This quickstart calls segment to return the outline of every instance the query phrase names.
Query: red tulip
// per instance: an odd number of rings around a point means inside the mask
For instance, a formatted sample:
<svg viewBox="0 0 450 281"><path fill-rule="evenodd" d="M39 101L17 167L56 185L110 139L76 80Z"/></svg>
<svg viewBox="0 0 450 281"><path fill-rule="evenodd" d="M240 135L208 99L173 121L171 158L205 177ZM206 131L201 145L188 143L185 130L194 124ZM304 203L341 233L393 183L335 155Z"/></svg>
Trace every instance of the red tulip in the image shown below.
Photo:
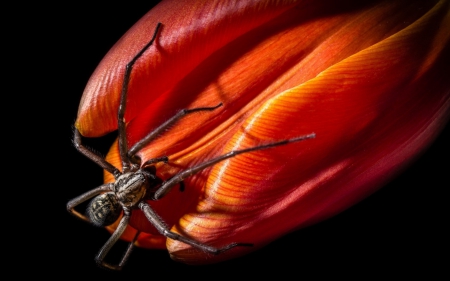
<svg viewBox="0 0 450 281"><path fill-rule="evenodd" d="M149 248L167 248L174 259L189 263L209 263L231 258L254 250L289 232L326 219L344 210L374 192L401 170L433 141L450 116L450 83L447 76L450 71L450 1L362 1L333 2L329 1L168 1L161 3L149 12L121 38L104 58L89 81L80 104L76 126L85 137L96 137L117 129L117 110L125 65L149 41L157 22L163 22L163 27L155 44L137 61L131 76L126 115L128 142L132 145L181 109L216 105L221 101L224 106L212 112L195 114L184 118L138 154L143 161L166 154L170 163L158 165L158 175L165 180L180 171L232 150L245 148L315 132L316 139L241 155L222 162L185 180L186 192L174 190L161 200L150 203L173 230L209 245L220 247L233 242L254 243L254 248L239 247L213 257L182 243L161 237L140 211L134 211L130 224L123 238L129 241L137 229L146 232L140 235L137 245ZM113 145L107 160L120 167L117 145ZM105 172L105 181L112 181L113 177Z"/></svg>

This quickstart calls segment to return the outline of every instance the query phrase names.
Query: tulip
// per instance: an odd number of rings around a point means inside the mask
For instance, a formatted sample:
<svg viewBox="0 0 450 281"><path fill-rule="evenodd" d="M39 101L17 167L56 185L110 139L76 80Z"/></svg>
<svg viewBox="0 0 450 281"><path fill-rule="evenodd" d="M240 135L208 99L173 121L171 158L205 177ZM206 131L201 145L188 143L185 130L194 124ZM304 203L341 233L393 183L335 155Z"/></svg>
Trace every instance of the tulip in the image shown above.
<svg viewBox="0 0 450 281"><path fill-rule="evenodd" d="M253 251L294 230L316 223L341 212L374 192L415 159L436 137L450 117L450 84L447 76L450 71L450 1L347 1L343 3L331 1L168 1L161 2L130 29L110 50L90 78L80 104L76 126L84 137L97 137L117 129L117 113L125 65L149 40L158 22L163 22L163 27L155 43L137 62L131 75L126 115L128 141L131 146L182 108L224 105L214 111L188 115L137 154L143 161L165 155L169 157L169 163L157 164L158 176L166 180L181 171L227 152L316 132L316 139L240 155L217 164L185 180L186 191L180 192L174 188L165 198L149 203L174 231L206 244L219 247L235 242L253 243L255 247L237 247L220 255L211 256L180 242L160 236L140 211L134 211L129 226L121 238L130 241L137 230L143 231L135 244L147 248L167 248L173 259L192 264L217 262ZM106 158L120 168L120 160L116 142ZM105 173L105 182L113 181L112 175Z"/></svg>

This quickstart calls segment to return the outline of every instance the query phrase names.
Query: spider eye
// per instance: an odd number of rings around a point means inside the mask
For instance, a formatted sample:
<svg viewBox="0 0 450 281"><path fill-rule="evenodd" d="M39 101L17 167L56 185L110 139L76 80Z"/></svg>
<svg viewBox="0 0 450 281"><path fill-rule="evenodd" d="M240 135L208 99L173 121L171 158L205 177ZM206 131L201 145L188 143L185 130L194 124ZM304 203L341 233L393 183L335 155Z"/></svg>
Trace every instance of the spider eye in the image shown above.
<svg viewBox="0 0 450 281"><path fill-rule="evenodd" d="M87 209L87 214L90 220L94 225L99 226L107 226L115 222L119 217L121 213L122 208L117 198L113 193L110 192L99 195L92 200L89 205Z"/></svg>

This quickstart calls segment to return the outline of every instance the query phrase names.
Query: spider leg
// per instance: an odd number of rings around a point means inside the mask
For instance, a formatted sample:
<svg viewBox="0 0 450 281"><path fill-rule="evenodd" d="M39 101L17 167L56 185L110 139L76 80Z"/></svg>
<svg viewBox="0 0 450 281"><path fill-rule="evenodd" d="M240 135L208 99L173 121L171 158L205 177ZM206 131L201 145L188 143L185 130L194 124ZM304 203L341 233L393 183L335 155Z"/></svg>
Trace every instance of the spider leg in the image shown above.
<svg viewBox="0 0 450 281"><path fill-rule="evenodd" d="M127 64L125 72L122 86L120 102L118 112L118 121L119 149L123 167L124 174L130 170L130 159L128 156L128 146L126 138L126 126L124 117L126 108L127 97L128 85L130 80L131 72L135 63L142 55L154 42L162 23L158 23L156 27L153 35L150 41L142 48L140 52L136 54L134 58Z"/></svg>
<svg viewBox="0 0 450 281"><path fill-rule="evenodd" d="M266 149L290 143L302 141L308 139L314 138L316 134L312 133L312 134L302 136L290 139L280 141L258 146L245 149L232 151L227 153L223 155L207 161L184 171L179 173L162 184L160 188L155 192L154 196L154 200L158 200L167 194L171 189L171 188L185 179L199 172L204 169L222 161L240 154L251 152L253 151Z"/></svg>
<svg viewBox="0 0 450 281"><path fill-rule="evenodd" d="M189 238L180 235L169 230L168 226L162 221L162 220L146 202L140 202L139 207L144 213L146 217L157 230L163 235L171 239L180 241L184 243L206 252L212 254L216 255L231 249L238 246L245 246L250 247L254 244L246 243L232 243L221 248L217 248L210 246L204 244Z"/></svg>
<svg viewBox="0 0 450 281"><path fill-rule="evenodd" d="M220 103L218 105L211 107L202 107L190 109L184 109L180 111L175 115L165 122L142 139L133 146L128 152L128 157L133 157L136 153L153 140L168 128L180 119L185 116L192 113L203 111L213 111L224 104Z"/></svg>
<svg viewBox="0 0 450 281"><path fill-rule="evenodd" d="M134 247L134 243L138 236L140 232L137 232L133 240L128 247L121 261L118 265L112 265L104 261L104 259L108 253L114 245L119 239L125 230L128 224L130 217L130 210L124 208L124 214L117 228L105 244L100 250L95 259L96 263L100 266L108 269L115 270L121 270L121 269L128 259Z"/></svg>
<svg viewBox="0 0 450 281"><path fill-rule="evenodd" d="M79 131L75 127L73 142L77 150L88 158L110 173L116 178L121 175L121 173L118 169L108 162L102 157L85 147L82 143L81 135Z"/></svg>
<svg viewBox="0 0 450 281"><path fill-rule="evenodd" d="M144 167L160 162L162 162L167 163L168 161L168 157L166 156L161 156L163 157L153 158L148 160L141 166Z"/></svg>
<svg viewBox="0 0 450 281"><path fill-rule="evenodd" d="M112 191L113 189L113 184L111 183L107 183L109 184L104 184L81 195L69 201L66 206L69 213L80 219L89 223L91 223L91 221L84 215L75 210L74 208L80 204L86 201L103 192Z"/></svg>
<svg viewBox="0 0 450 281"><path fill-rule="evenodd" d="M126 262L129 258L131 254L131 253L135 246L135 242L137 239L140 233L138 230L133 239L129 244L127 249L121 261L118 266L119 270L120 269L124 266Z"/></svg>

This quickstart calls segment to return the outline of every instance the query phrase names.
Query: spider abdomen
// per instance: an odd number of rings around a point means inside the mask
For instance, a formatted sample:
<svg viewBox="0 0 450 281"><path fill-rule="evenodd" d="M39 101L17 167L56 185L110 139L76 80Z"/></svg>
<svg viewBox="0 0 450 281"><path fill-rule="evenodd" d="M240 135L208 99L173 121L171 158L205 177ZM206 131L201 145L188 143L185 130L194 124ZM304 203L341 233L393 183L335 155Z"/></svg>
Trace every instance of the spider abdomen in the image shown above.
<svg viewBox="0 0 450 281"><path fill-rule="evenodd" d="M121 213L122 208L116 196L111 192L109 192L96 196L90 203L87 209L87 214L90 220L94 225L99 226L107 226L115 222L119 217Z"/></svg>

